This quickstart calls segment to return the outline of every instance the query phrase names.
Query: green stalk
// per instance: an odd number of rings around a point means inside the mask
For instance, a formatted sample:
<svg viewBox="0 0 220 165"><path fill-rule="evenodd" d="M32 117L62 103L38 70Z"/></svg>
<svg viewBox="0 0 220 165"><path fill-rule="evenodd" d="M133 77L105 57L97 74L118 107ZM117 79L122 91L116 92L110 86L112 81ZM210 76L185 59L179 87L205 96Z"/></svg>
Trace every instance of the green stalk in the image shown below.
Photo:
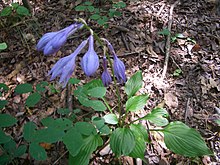
<svg viewBox="0 0 220 165"><path fill-rule="evenodd" d="M122 123L121 122L122 113L121 110L121 99L119 89L117 85L117 80L116 80L114 71L112 62L110 57L108 53L106 53L107 58L110 65L111 70L113 77L114 85L116 89L116 93L118 100L118 105L119 121L119 125L120 127ZM92 30L82 18L78 18L80 19L76 20L84 24L84 26L82 26L91 32L91 33L102 47L104 49L105 46L104 45L101 40L101 38L99 38L97 34Z"/></svg>

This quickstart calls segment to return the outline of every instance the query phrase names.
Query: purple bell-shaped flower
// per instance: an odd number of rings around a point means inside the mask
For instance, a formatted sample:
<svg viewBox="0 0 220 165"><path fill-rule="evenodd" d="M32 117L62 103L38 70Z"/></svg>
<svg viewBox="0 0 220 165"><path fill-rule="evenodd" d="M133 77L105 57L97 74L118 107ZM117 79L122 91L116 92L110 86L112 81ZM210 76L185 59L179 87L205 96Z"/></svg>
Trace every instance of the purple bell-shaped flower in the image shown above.
<svg viewBox="0 0 220 165"><path fill-rule="evenodd" d="M87 76L91 76L95 73L99 66L99 58L97 54L94 49L94 40L93 35L90 35L89 40L89 48L85 55L83 57L81 62L81 66L83 70L86 75Z"/></svg>
<svg viewBox="0 0 220 165"><path fill-rule="evenodd" d="M69 36L70 35L83 26L83 24L79 23L75 23L59 31L55 32L50 32L43 35L43 36L39 41L36 47L37 50L39 51L43 51L44 55L48 55L56 53L66 41Z"/></svg>
<svg viewBox="0 0 220 165"><path fill-rule="evenodd" d="M111 75L110 74L107 69L107 60L105 55L103 58L103 66L104 70L101 76L102 81L105 87L109 86L109 85L112 81Z"/></svg>

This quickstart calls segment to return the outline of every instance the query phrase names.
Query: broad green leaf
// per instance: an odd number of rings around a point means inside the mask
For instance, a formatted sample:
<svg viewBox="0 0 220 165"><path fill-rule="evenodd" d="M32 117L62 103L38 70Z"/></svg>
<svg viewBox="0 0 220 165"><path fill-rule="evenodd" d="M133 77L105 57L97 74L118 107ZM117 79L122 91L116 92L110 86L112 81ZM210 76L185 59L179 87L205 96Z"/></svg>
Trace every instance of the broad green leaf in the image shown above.
<svg viewBox="0 0 220 165"><path fill-rule="evenodd" d="M7 49L7 45L4 41L3 43L0 43L0 51L3 50ZM2 82L1 84L3 84Z"/></svg>
<svg viewBox="0 0 220 165"><path fill-rule="evenodd" d="M23 153L24 155L27 149L27 146L25 145L20 145L14 152L14 157L19 157L23 155Z"/></svg>
<svg viewBox="0 0 220 165"><path fill-rule="evenodd" d="M26 106L29 107L33 107L40 101L41 97L41 95L37 92L30 94L27 99L25 103Z"/></svg>
<svg viewBox="0 0 220 165"><path fill-rule="evenodd" d="M1 155L0 158L0 164L2 165L9 164L11 161L10 156L7 154L5 153Z"/></svg>
<svg viewBox="0 0 220 165"><path fill-rule="evenodd" d="M213 154L210 150L206 145L206 144L199 133L196 130L189 127L183 123L178 121L176 122L172 122L168 125L166 126L162 132L164 133L164 140L167 147L169 149L175 153L178 154L185 156L192 157L194 157L206 155L211 155Z"/></svg>
<svg viewBox="0 0 220 165"><path fill-rule="evenodd" d="M148 114L144 117L145 120L149 120L149 121L157 126L165 126L170 122L165 118L168 116L168 112L165 109L161 108L156 108L154 109Z"/></svg>
<svg viewBox="0 0 220 165"><path fill-rule="evenodd" d="M77 122L76 124L75 122L75 127L78 131L80 133L83 135L87 135L88 136L92 134L96 134L96 130L94 126L91 124L87 122Z"/></svg>
<svg viewBox="0 0 220 165"><path fill-rule="evenodd" d="M96 117L92 119L92 121L93 123L102 135L108 135L110 132L110 128L106 125L105 124L105 120L104 119L99 117Z"/></svg>
<svg viewBox="0 0 220 165"><path fill-rule="evenodd" d="M110 138L110 146L113 152L115 153L116 157L118 157L122 155L128 156L131 153L135 146L135 138L133 132L128 128L117 128L112 134Z"/></svg>
<svg viewBox="0 0 220 165"><path fill-rule="evenodd" d="M87 7L88 6L84 6L81 5L77 6L75 8L76 11L85 11Z"/></svg>
<svg viewBox="0 0 220 165"><path fill-rule="evenodd" d="M50 127L50 128L41 129L36 131L35 135L34 139L35 138L34 142L39 142L54 143L61 140L61 138L65 135L64 131L53 128Z"/></svg>
<svg viewBox="0 0 220 165"><path fill-rule="evenodd" d="M129 111L134 112L138 110L142 110L146 104L147 100L149 99L149 95L141 95L137 96L134 96L128 99L126 103L126 109L127 113Z"/></svg>
<svg viewBox="0 0 220 165"><path fill-rule="evenodd" d="M214 120L216 124L217 123L219 127L220 125L220 119L216 119L218 120Z"/></svg>
<svg viewBox="0 0 220 165"><path fill-rule="evenodd" d="M43 81L39 83L36 85L36 90L39 92L45 92L46 90L46 88L45 87L49 85L49 83L45 81Z"/></svg>
<svg viewBox="0 0 220 165"><path fill-rule="evenodd" d="M140 71L138 71L126 82L125 87L125 91L128 97L129 98L133 96L142 86L143 82L142 72Z"/></svg>
<svg viewBox="0 0 220 165"><path fill-rule="evenodd" d="M108 114L103 117L106 123L110 124L114 124L112 125L117 124L118 124L118 119L116 115L114 114Z"/></svg>
<svg viewBox="0 0 220 165"><path fill-rule="evenodd" d="M12 125L16 124L17 120L18 119L16 119L10 115L8 114L0 114L0 129L1 127L5 127L14 126Z"/></svg>
<svg viewBox="0 0 220 165"><path fill-rule="evenodd" d="M0 144L6 143L10 141L11 139L11 137L6 135L0 128Z"/></svg>
<svg viewBox="0 0 220 165"><path fill-rule="evenodd" d="M5 150L9 153L10 153L11 156L13 156L13 154L16 148L16 144L14 140L11 139L11 140L6 143L5 142L3 146L4 150Z"/></svg>
<svg viewBox="0 0 220 165"><path fill-rule="evenodd" d="M87 91L87 95L91 97L100 98L104 97L106 93L106 88L104 87L97 87L93 88Z"/></svg>
<svg viewBox="0 0 220 165"><path fill-rule="evenodd" d="M43 119L42 118L41 122L45 127L50 128L56 129L58 131L64 131L70 129L72 126L72 121L66 118L52 119L54 118L48 117Z"/></svg>
<svg viewBox="0 0 220 165"><path fill-rule="evenodd" d="M18 6L16 9L17 14L24 16L26 16L30 15L29 11L26 7L22 6Z"/></svg>
<svg viewBox="0 0 220 165"><path fill-rule="evenodd" d="M73 85L77 84L81 81L79 79L75 78L70 78L68 82L69 83Z"/></svg>
<svg viewBox="0 0 220 165"><path fill-rule="evenodd" d="M138 133L138 136L142 136L145 141L149 143L150 143L148 133L145 127L141 124L131 124L130 127L131 131L137 136Z"/></svg>
<svg viewBox="0 0 220 165"><path fill-rule="evenodd" d="M12 12L12 8L10 6L6 6L8 7L3 8L1 12L1 16L9 16Z"/></svg>
<svg viewBox="0 0 220 165"><path fill-rule="evenodd" d="M131 123L130 128L133 133L135 137L135 146L131 153L128 155L134 158L139 158L144 159L144 154L146 146L145 141L149 142L148 134L146 130L142 124L132 124Z"/></svg>
<svg viewBox="0 0 220 165"><path fill-rule="evenodd" d="M97 87L104 87L104 86L101 80L99 79L95 79L91 81L83 86L83 88L87 90Z"/></svg>
<svg viewBox="0 0 220 165"><path fill-rule="evenodd" d="M101 17L101 18L98 19L97 22L100 26L101 24L101 26L106 24L107 22L107 20L106 20Z"/></svg>
<svg viewBox="0 0 220 165"><path fill-rule="evenodd" d="M80 152L76 155L75 156L69 155L69 164L80 165L88 165L89 163L89 159L91 158L91 154L97 149L97 147L102 145L103 143L103 141L101 137L97 134L95 135L91 135L84 139L83 142L83 146L81 148Z"/></svg>
<svg viewBox="0 0 220 165"><path fill-rule="evenodd" d="M58 114L64 115L68 115L70 112L71 111L67 108L59 108L57 111Z"/></svg>
<svg viewBox="0 0 220 165"><path fill-rule="evenodd" d="M19 94L28 93L33 91L32 86L32 85L28 83L23 83L25 84L20 84L16 86L15 91L15 93Z"/></svg>
<svg viewBox="0 0 220 165"><path fill-rule="evenodd" d="M4 108L5 106L6 104L7 106L8 101L6 100L0 100L0 110Z"/></svg>
<svg viewBox="0 0 220 165"><path fill-rule="evenodd" d="M45 149L37 144L38 143L31 143L29 147L29 151L31 156L36 160L46 160L47 156Z"/></svg>
<svg viewBox="0 0 220 165"><path fill-rule="evenodd" d="M23 132L23 136L26 141L30 142L34 141L35 137L36 129L37 128L36 124L32 122L29 122L25 124L24 127Z"/></svg>
<svg viewBox="0 0 220 165"><path fill-rule="evenodd" d="M11 4L14 9L18 7L19 5L20 7L19 3L13 3Z"/></svg>
<svg viewBox="0 0 220 165"><path fill-rule="evenodd" d="M78 154L83 144L83 139L81 135L78 130L74 127L69 130L68 131L63 138L63 141L71 155L74 156Z"/></svg>
<svg viewBox="0 0 220 165"><path fill-rule="evenodd" d="M101 17L100 16L99 14L94 14L90 16L90 19L97 20Z"/></svg>
<svg viewBox="0 0 220 165"><path fill-rule="evenodd" d="M96 111L102 111L106 110L106 107L102 101L98 100L89 100L89 107L90 107Z"/></svg>

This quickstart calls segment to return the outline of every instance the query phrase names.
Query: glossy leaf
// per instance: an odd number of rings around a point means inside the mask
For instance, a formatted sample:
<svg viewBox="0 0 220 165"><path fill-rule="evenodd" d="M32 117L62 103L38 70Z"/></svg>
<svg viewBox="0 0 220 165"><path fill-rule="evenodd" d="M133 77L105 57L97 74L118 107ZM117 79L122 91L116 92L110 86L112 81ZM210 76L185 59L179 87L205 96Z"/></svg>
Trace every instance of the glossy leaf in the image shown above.
<svg viewBox="0 0 220 165"><path fill-rule="evenodd" d="M206 155L211 155L213 154L210 150L206 145L206 144L199 133L196 130L189 127L183 123L178 121L176 122L172 122L168 125L166 126L162 132L164 133L164 137L165 143L167 147L168 148L175 153L185 156L192 157L194 157Z"/></svg>
<svg viewBox="0 0 220 165"><path fill-rule="evenodd" d="M87 135L88 136L92 134L96 134L96 132L95 127L91 124L87 122L77 122L76 124L75 122L75 127L78 131L80 133L83 135Z"/></svg>
<svg viewBox="0 0 220 165"><path fill-rule="evenodd" d="M37 92L36 92L32 94L28 96L28 97L25 103L26 105L26 106L30 107L34 107L40 100L41 99L41 95Z"/></svg>
<svg viewBox="0 0 220 165"><path fill-rule="evenodd" d="M110 146L112 150L115 154L118 157L122 155L124 155L126 156L130 154L134 148L135 146L135 138L133 132L128 128L117 128L112 134L110 138Z"/></svg>
<svg viewBox="0 0 220 165"><path fill-rule="evenodd" d="M165 118L168 116L168 112L165 109L161 108L157 108L153 109L150 113L146 115L144 119L149 120L149 121L157 126L164 126L168 124L170 122Z"/></svg>
<svg viewBox="0 0 220 165"><path fill-rule="evenodd" d="M89 100L89 107L90 107L96 111L102 111L106 110L106 106L105 105L102 101L98 100Z"/></svg>
<svg viewBox="0 0 220 165"><path fill-rule="evenodd" d="M149 95L141 95L137 96L134 96L127 100L126 105L126 109L127 113L129 111L134 112L138 110L142 110L146 104L147 100L149 99Z"/></svg>
<svg viewBox="0 0 220 165"><path fill-rule="evenodd" d="M91 97L100 98L104 97L106 93L106 88L104 87L97 87L93 88L87 91L87 95Z"/></svg>
<svg viewBox="0 0 220 165"><path fill-rule="evenodd" d="M29 147L29 151L31 156L36 160L46 160L47 156L45 149L36 143L31 143Z"/></svg>
<svg viewBox="0 0 220 165"><path fill-rule="evenodd" d="M77 155L73 157L74 156L70 155L69 160L69 164L80 165L88 165L89 163L89 159L91 158L91 154L97 149L97 147L102 145L103 143L103 141L101 137L97 134L95 135L91 135L87 137L83 140L83 146L82 146L80 151Z"/></svg>
<svg viewBox="0 0 220 165"><path fill-rule="evenodd" d="M5 127L14 126L12 125L16 124L17 120L18 119L16 119L10 115L8 114L0 114L0 127Z"/></svg>
<svg viewBox="0 0 220 165"><path fill-rule="evenodd" d="M25 84L20 84L16 86L15 91L15 93L20 94L32 92L33 88L32 90L32 85L28 83L23 83Z"/></svg>
<svg viewBox="0 0 220 165"><path fill-rule="evenodd" d="M106 125L105 124L105 120L104 119L99 117L96 117L92 119L93 124L95 125L99 132L103 135L108 135L110 132L110 128Z"/></svg>
<svg viewBox="0 0 220 165"><path fill-rule="evenodd" d="M128 97L129 98L133 96L142 86L143 82L142 72L140 71L137 72L126 82L125 87L125 91Z"/></svg>
<svg viewBox="0 0 220 165"><path fill-rule="evenodd" d="M78 154L83 144L83 139L81 135L77 129L73 127L74 128L72 128L69 130L68 131L63 138L63 141L71 155L74 156Z"/></svg>
<svg viewBox="0 0 220 165"><path fill-rule="evenodd" d="M114 124L118 124L118 119L116 115L114 114L108 114L103 117L106 123L116 125Z"/></svg>

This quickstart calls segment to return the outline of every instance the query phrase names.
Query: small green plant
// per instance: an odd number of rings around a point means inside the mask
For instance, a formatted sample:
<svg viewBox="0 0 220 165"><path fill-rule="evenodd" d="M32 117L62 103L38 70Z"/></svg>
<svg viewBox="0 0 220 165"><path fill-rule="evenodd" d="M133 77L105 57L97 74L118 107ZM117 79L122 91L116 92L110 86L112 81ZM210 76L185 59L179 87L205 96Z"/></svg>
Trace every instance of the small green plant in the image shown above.
<svg viewBox="0 0 220 165"><path fill-rule="evenodd" d="M178 77L182 74L182 70L180 69L176 69L173 74L173 76Z"/></svg>
<svg viewBox="0 0 220 165"><path fill-rule="evenodd" d="M9 24L13 24L19 21L24 17L26 16L30 16L30 14L29 10L25 7L21 5L20 5L17 3L13 3L9 6L5 6L7 7L3 8L0 14L1 17L6 17L6 23Z"/></svg>
<svg viewBox="0 0 220 165"><path fill-rule="evenodd" d="M0 51L7 49L7 45L4 41L3 43L0 43Z"/></svg>
<svg viewBox="0 0 220 165"><path fill-rule="evenodd" d="M121 12L118 10L125 8L126 6L126 4L122 1L115 3L112 4L111 8L107 9L101 8L95 7L95 6L92 2L88 1L85 2L75 7L75 10L78 11L82 11L89 12L91 14L89 18L96 21L99 25L107 27L108 23L107 23L109 19L114 17L115 16L121 16ZM107 10L107 13L106 11Z"/></svg>

